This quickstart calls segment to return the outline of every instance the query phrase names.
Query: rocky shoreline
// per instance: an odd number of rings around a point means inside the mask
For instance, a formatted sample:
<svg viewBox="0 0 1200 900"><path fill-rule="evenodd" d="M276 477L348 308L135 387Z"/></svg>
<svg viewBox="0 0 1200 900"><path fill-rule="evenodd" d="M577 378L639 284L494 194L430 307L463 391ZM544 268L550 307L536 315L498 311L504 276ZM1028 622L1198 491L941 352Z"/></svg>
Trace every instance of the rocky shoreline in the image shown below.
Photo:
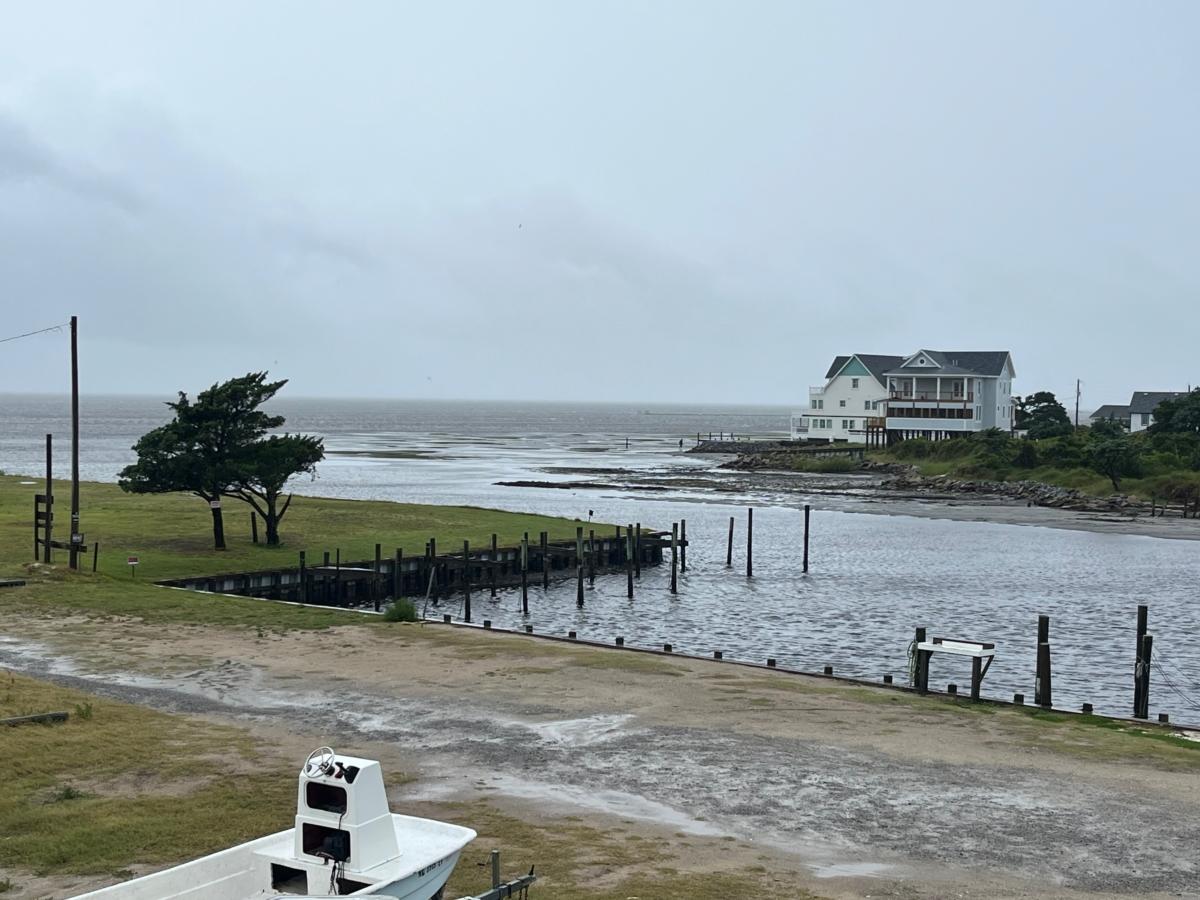
<svg viewBox="0 0 1200 900"><path fill-rule="evenodd" d="M911 494L943 494L976 496L985 495L1025 501L1029 505L1090 512L1117 512L1134 515L1149 511L1149 506L1142 501L1122 495L1112 495L1108 497L1095 497L1076 490L1034 481L1001 481L956 479L950 476L923 476L910 466L907 470L882 481L879 486L883 489L901 491Z"/></svg>
<svg viewBox="0 0 1200 900"><path fill-rule="evenodd" d="M1088 495L1077 490L1029 480L1004 481L964 479L947 475L927 476L920 474L915 466L901 463L883 463L865 461L856 465L852 471L866 475L884 476L874 485L877 489L900 493L916 498L964 499L984 497L1022 501L1027 505L1086 512L1120 513L1132 516L1149 515L1152 507L1144 501L1119 494L1103 497ZM734 460L722 464L721 468L749 472L794 471L795 453L777 446L740 453Z"/></svg>

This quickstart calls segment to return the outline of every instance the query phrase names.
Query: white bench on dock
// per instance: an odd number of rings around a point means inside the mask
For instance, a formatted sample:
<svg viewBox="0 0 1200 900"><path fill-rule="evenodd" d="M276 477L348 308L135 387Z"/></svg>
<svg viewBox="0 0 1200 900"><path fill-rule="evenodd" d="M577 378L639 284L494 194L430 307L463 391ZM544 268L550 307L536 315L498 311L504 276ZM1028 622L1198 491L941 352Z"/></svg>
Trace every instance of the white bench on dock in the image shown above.
<svg viewBox="0 0 1200 900"><path fill-rule="evenodd" d="M927 641L918 639L915 643L917 670L915 679L917 690L922 694L928 691L929 664L934 653L944 653L957 656L964 656L972 659L971 691L971 700L978 700L980 695L980 685L995 656L995 643L961 640L955 640L935 637Z"/></svg>

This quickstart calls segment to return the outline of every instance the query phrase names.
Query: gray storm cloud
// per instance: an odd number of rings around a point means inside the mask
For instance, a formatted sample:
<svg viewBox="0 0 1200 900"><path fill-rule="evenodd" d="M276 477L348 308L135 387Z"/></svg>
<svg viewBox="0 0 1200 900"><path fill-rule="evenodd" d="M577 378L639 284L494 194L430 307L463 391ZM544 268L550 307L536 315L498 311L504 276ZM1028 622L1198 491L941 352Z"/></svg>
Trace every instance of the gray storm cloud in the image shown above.
<svg viewBox="0 0 1200 900"><path fill-rule="evenodd" d="M1012 349L1022 390L1069 391L1080 377L1093 404L1120 401L1131 388L1179 388L1189 381L1199 273L1199 65L1185 39L1200 23L1193 5L1167 2L1141 12L1116 4L918 4L857 9L839 4L759 4L745 11L717 4L458 4L421 9L388 5L213 4L185 11L134 1L72 11L32 5L10 9L0 41L0 287L5 335L81 316L87 390L171 392L263 366L291 379L295 394L800 402L837 352L904 352L922 345ZM0 391L62 389L66 372L41 366L61 350L58 336L0 345Z"/></svg>

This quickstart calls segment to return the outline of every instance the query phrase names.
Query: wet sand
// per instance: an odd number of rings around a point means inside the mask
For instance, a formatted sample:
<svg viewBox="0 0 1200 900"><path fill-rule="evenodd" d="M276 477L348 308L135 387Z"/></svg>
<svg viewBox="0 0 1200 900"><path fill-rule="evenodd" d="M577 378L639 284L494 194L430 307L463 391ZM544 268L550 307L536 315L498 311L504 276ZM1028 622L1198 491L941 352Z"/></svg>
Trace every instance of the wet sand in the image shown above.
<svg viewBox="0 0 1200 900"><path fill-rule="evenodd" d="M515 636L433 626L343 627L322 632L277 634L74 619L22 619L0 612L0 664L153 707L236 723L271 741L301 749L324 742L372 754L415 777L392 797L398 809L437 816L455 804L478 801L549 825L576 819L668 841L672 868L697 875L743 868L764 885L789 885L826 897L1005 897L1200 896L1200 753L1092 727L1040 722L1020 713L700 661L580 648ZM554 896L551 877L541 895Z"/></svg>

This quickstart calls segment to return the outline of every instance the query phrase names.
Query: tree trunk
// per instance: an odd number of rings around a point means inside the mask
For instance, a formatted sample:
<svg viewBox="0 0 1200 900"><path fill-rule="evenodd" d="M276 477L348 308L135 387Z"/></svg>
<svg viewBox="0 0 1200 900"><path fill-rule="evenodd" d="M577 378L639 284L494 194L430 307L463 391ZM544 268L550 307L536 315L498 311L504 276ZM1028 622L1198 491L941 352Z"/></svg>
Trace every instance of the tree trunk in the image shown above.
<svg viewBox="0 0 1200 900"><path fill-rule="evenodd" d="M278 528L278 518L275 512L274 503L268 507L268 514L265 518L266 528L266 544L269 546L278 546L280 542Z"/></svg>
<svg viewBox="0 0 1200 900"><path fill-rule="evenodd" d="M210 505L213 522L213 532L215 549L220 550L226 549L223 525L222 509L218 506L211 506L214 502L219 503L219 498L215 501L210 501Z"/></svg>

